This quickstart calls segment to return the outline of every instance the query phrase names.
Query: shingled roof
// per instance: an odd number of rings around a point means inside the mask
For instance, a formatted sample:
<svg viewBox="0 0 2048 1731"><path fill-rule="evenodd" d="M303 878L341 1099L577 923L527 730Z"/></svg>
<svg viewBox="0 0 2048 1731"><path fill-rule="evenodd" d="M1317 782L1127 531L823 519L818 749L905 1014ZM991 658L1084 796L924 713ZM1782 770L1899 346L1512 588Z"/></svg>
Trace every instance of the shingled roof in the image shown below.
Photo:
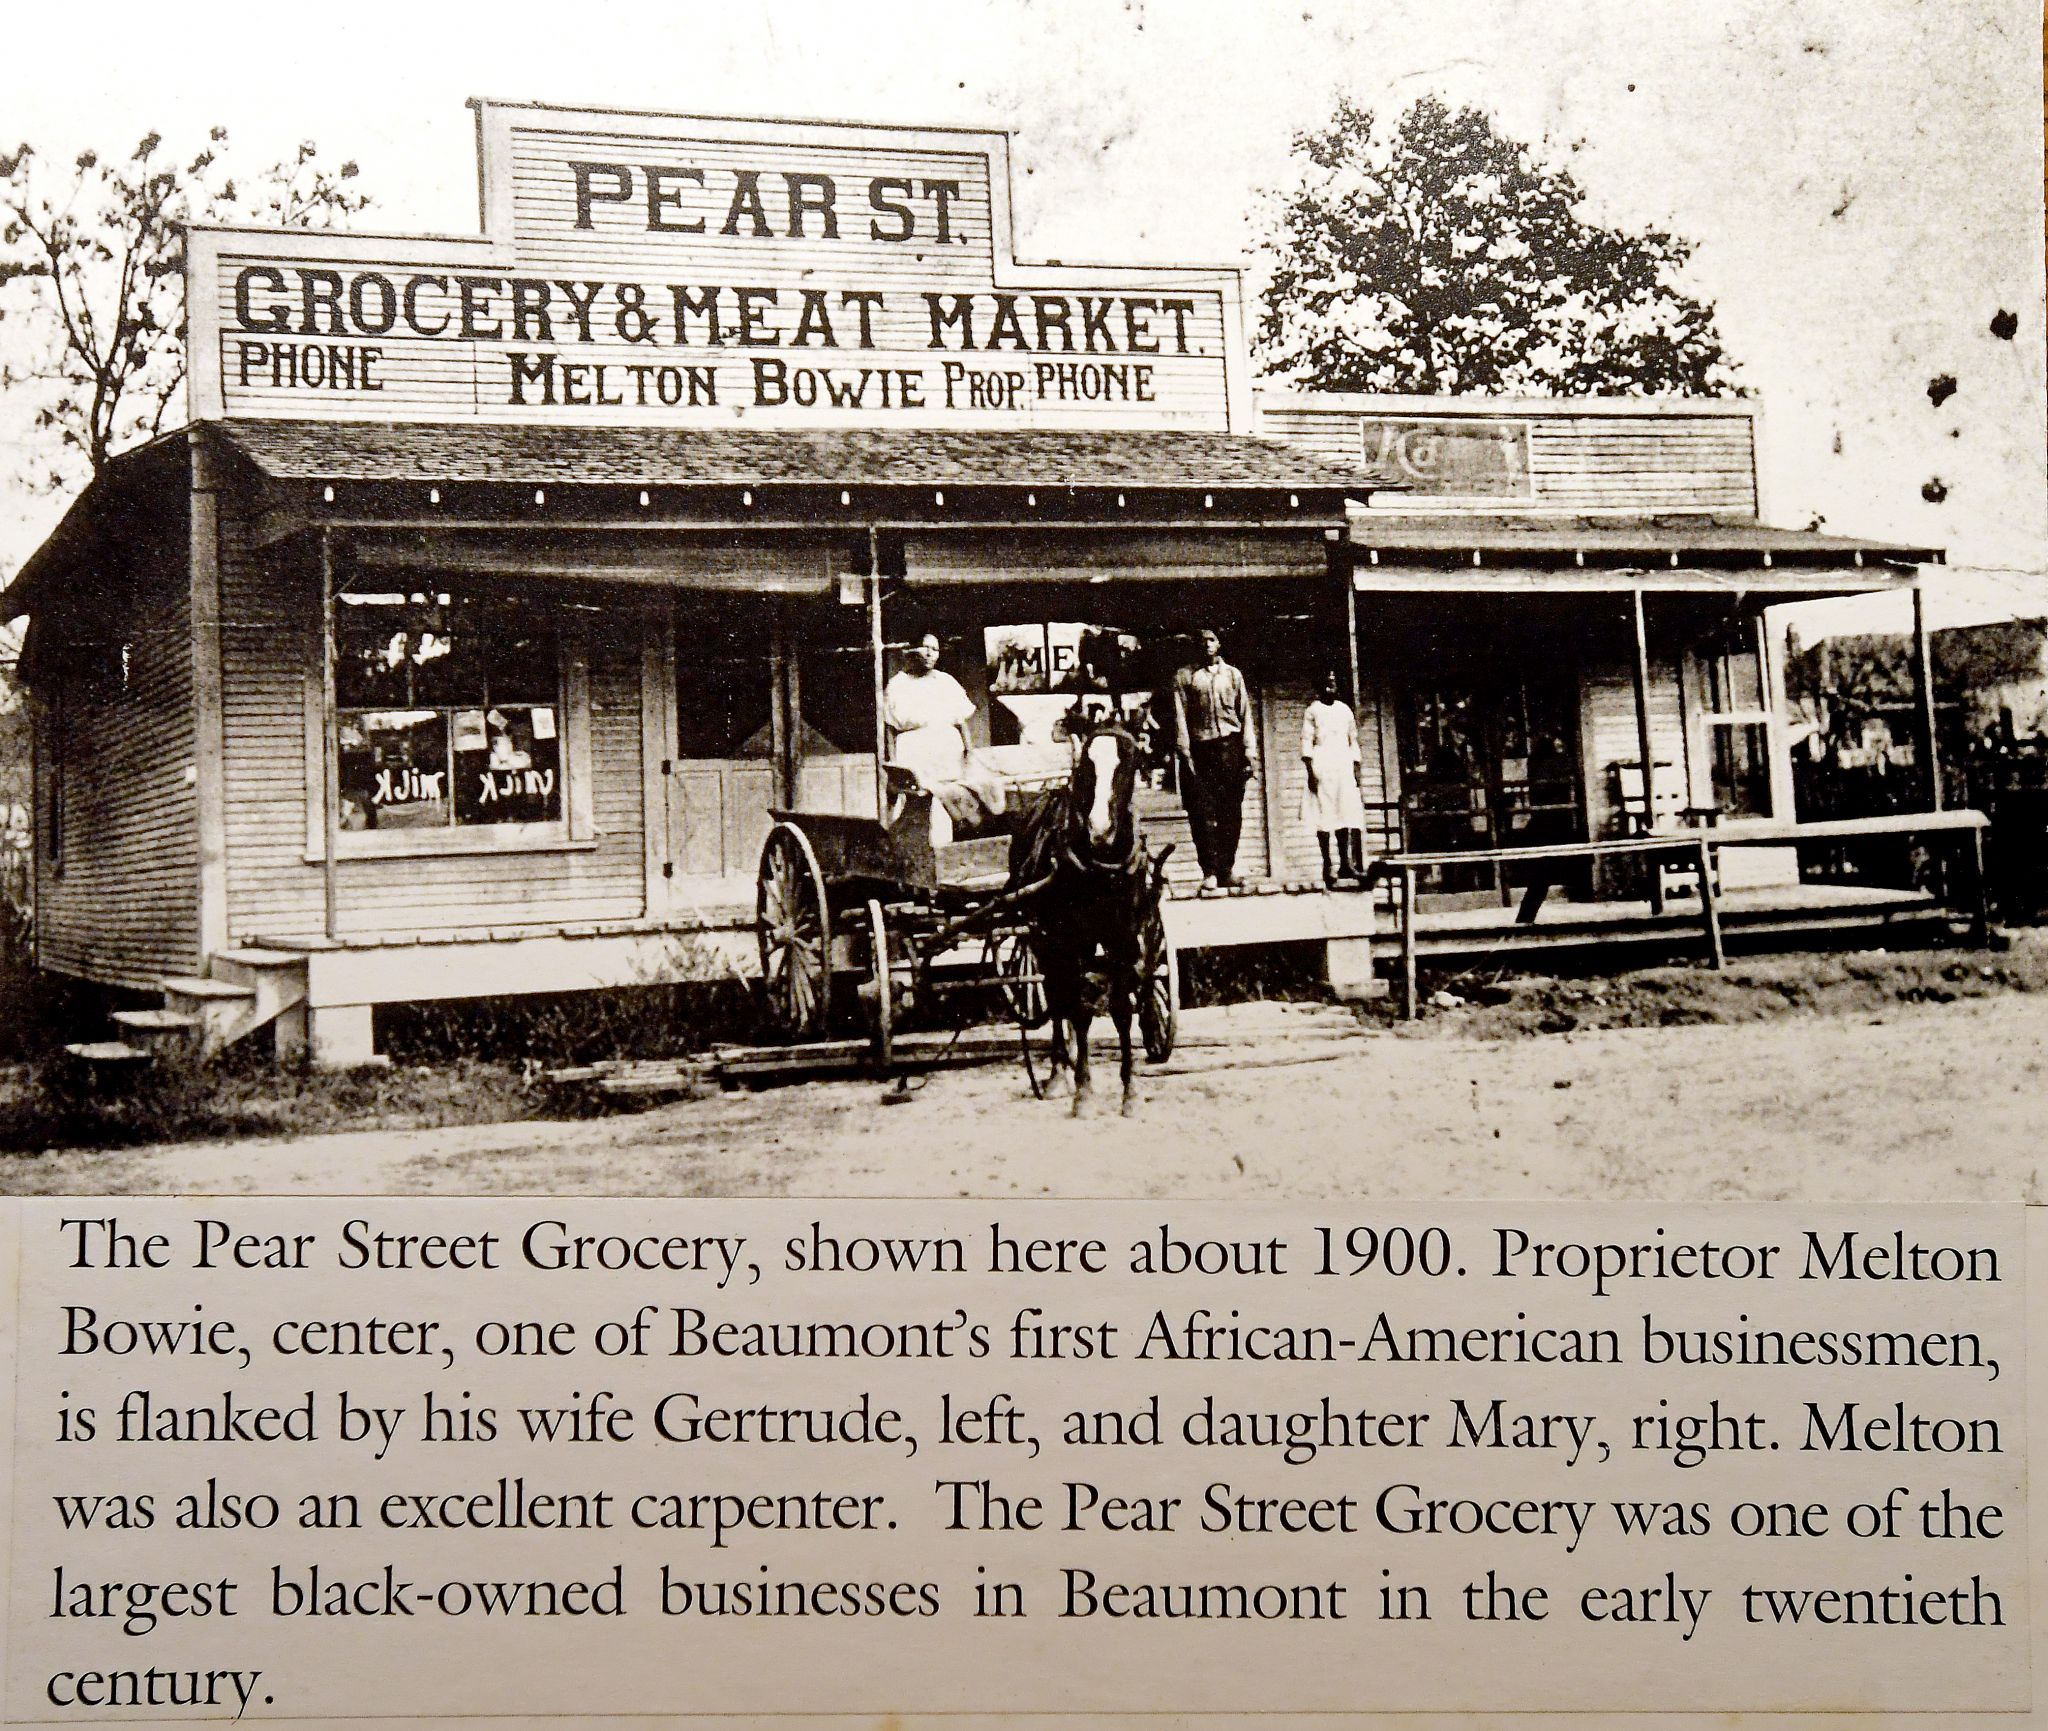
<svg viewBox="0 0 2048 1731"><path fill-rule="evenodd" d="M214 424L219 434L265 473L280 479L330 482L395 480L534 485L1041 487L1305 491L1362 497L1380 483L1363 467L1341 466L1276 440L1211 432L927 429L781 430L533 427L507 425L229 420Z"/></svg>

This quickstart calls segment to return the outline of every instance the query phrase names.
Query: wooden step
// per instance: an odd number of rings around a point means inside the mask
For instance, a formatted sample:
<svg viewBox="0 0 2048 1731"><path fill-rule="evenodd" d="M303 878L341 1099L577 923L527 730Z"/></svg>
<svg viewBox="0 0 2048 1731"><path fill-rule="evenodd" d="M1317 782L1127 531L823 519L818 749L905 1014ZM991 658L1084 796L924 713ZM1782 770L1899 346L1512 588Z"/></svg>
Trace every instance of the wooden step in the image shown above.
<svg viewBox="0 0 2048 1731"><path fill-rule="evenodd" d="M303 966L307 958L304 952L280 950L249 945L222 952L216 959L254 968L282 968Z"/></svg>
<svg viewBox="0 0 2048 1731"><path fill-rule="evenodd" d="M105 1041L69 1043L63 1049L67 1056L87 1065L115 1069L139 1068L153 1063L155 1054L120 1040Z"/></svg>
<svg viewBox="0 0 2048 1731"><path fill-rule="evenodd" d="M138 1044L158 1050L196 1044L204 1026L199 1017L175 1009L146 1009L116 1010L111 1017L118 1030Z"/></svg>
<svg viewBox="0 0 2048 1731"><path fill-rule="evenodd" d="M167 1009L133 1009L113 1011L111 1019L120 1026L146 1032L185 1032L194 1030L200 1025L198 1018L180 1012Z"/></svg>
<svg viewBox="0 0 2048 1731"><path fill-rule="evenodd" d="M255 995L253 987L196 976L168 977L158 982L159 988L166 996L177 996L197 1001L204 1000L237 1001L253 999Z"/></svg>

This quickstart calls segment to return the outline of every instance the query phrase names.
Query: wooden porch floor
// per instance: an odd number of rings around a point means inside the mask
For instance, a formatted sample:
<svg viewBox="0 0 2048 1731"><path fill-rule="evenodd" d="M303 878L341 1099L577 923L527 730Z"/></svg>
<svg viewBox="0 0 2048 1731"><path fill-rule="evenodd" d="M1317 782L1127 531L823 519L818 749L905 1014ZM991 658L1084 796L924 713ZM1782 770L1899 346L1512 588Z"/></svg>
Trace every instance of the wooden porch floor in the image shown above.
<svg viewBox="0 0 2048 1731"><path fill-rule="evenodd" d="M1532 924L1517 925L1514 907L1423 911L1417 918L1417 954L1424 957L1470 957L1494 950L1626 944L1704 946L1702 917L1696 896L1667 896L1664 915L1655 916L1647 900L1547 901ZM1858 885L1807 883L1796 885L1723 890L1718 902L1728 940L1753 948L1816 937L1857 934L1878 942L1886 932L1923 931L1946 917L1940 903L1927 892ZM1398 919L1384 922L1374 943L1377 952L1399 956Z"/></svg>

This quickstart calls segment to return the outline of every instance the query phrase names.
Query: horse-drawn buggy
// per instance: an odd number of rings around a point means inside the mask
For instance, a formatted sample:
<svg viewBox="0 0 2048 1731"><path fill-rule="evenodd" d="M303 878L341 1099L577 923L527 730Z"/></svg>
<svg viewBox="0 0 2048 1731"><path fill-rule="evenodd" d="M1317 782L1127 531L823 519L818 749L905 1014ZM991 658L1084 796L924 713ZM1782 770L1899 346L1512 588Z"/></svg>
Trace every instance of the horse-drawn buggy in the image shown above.
<svg viewBox="0 0 2048 1731"><path fill-rule="evenodd" d="M1163 857L1146 850L1132 808L1129 735L1106 727L1085 740L981 749L974 757L982 779L997 788L978 822L961 824L946 793L893 764L886 767L881 816L776 809L759 863L756 911L762 973L771 1020L788 1040L823 1040L840 1013L858 1008L881 1074L895 1074L897 1036L911 1025L957 1029L993 1017L1013 1023L1034 1093L1062 1061L1076 1067L1076 1110L1086 1090L1086 1016L1134 1012L1147 1057L1162 1063L1173 1051L1178 974L1162 911ZM1108 897L1086 893L1097 882L1124 888Z"/></svg>

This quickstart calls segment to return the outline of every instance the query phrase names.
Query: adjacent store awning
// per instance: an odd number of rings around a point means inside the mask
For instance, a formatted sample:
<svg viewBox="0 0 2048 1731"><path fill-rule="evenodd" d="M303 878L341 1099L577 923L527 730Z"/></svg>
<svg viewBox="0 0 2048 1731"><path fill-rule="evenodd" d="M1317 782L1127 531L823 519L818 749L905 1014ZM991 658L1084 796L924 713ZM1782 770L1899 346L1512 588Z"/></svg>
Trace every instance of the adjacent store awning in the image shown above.
<svg viewBox="0 0 2048 1731"><path fill-rule="evenodd" d="M1717 594L1767 600L1811 599L1911 586L1921 566L1943 562L1938 548L1772 527L1752 520L1692 516L1628 518L1539 518L1453 513L1404 515L1369 511L1353 516L1343 557L1351 564L1354 588L1361 592L1598 594L1630 591Z"/></svg>

